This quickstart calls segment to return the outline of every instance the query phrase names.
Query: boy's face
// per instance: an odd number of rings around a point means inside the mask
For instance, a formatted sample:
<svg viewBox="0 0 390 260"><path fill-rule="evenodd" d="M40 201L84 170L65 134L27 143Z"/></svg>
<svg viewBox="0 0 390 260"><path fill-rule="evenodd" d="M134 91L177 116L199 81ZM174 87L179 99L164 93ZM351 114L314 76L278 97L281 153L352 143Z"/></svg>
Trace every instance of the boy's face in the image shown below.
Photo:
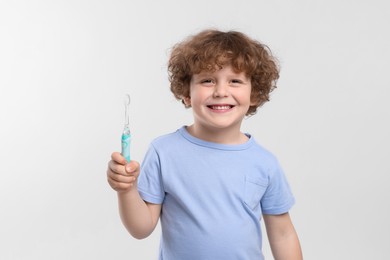
<svg viewBox="0 0 390 260"><path fill-rule="evenodd" d="M221 69L214 72L204 71L198 74L193 74L190 84L190 97L184 99L185 104L192 107L194 116L194 125L199 128L210 131L224 129L236 131L240 131L241 123L249 108L253 104L250 99L251 95L251 80L242 72L236 73L229 64Z"/></svg>

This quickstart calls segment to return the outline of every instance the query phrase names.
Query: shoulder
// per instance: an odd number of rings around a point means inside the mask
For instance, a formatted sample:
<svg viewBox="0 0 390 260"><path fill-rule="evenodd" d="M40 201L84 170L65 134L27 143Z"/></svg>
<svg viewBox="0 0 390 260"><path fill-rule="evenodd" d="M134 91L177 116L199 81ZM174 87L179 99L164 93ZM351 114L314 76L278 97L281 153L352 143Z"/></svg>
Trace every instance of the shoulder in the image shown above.
<svg viewBox="0 0 390 260"><path fill-rule="evenodd" d="M160 146L166 144L175 140L177 135L177 131L174 132L162 135L153 139L151 143L152 145L156 146Z"/></svg>
<svg viewBox="0 0 390 260"><path fill-rule="evenodd" d="M181 146L183 142L183 138L180 133L181 129L179 129L175 131L167 134L162 135L152 140L151 145L156 151L164 150L165 151L168 149L176 149Z"/></svg>
<svg viewBox="0 0 390 260"><path fill-rule="evenodd" d="M268 165L273 166L275 166L279 164L278 161L278 159L275 154L256 141L253 136L249 137L251 138L253 143L251 147L251 152L255 157Z"/></svg>

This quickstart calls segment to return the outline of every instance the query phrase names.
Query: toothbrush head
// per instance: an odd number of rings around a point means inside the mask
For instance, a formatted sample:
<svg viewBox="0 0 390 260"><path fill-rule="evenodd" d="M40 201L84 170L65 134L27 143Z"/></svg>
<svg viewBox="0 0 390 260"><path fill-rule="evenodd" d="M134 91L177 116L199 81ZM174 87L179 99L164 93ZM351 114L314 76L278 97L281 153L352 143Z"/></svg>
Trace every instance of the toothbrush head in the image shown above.
<svg viewBox="0 0 390 260"><path fill-rule="evenodd" d="M125 112L125 127L128 127L129 125L129 111L130 99L130 95L128 94L126 94L124 98Z"/></svg>
<svg viewBox="0 0 390 260"><path fill-rule="evenodd" d="M126 107L130 105L130 95L129 94L125 94L124 100L124 104Z"/></svg>

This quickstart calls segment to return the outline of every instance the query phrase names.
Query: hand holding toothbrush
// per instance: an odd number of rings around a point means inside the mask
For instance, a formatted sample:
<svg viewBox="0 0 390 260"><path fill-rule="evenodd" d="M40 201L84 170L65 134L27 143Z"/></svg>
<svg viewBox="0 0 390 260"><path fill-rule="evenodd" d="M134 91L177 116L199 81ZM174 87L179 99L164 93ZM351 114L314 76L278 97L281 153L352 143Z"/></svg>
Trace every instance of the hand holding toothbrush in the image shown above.
<svg viewBox="0 0 390 260"><path fill-rule="evenodd" d="M131 161L130 156L130 152L131 134L129 126L129 115L130 95L126 94L124 99L125 111L125 121L124 128L122 133L121 142L121 154L116 152L111 155L111 160L107 171L107 175L108 181L112 188L118 192L122 192L130 190L133 185L135 184L139 174L139 163L135 161Z"/></svg>
<svg viewBox="0 0 390 260"><path fill-rule="evenodd" d="M115 152L111 154L111 159L109 162L107 172L107 178L108 182L113 189L119 193L122 193L130 191L133 189L137 190L136 183L137 185L137 179L139 175L140 171L139 163L136 161L131 161L129 164L127 161L119 152Z"/></svg>

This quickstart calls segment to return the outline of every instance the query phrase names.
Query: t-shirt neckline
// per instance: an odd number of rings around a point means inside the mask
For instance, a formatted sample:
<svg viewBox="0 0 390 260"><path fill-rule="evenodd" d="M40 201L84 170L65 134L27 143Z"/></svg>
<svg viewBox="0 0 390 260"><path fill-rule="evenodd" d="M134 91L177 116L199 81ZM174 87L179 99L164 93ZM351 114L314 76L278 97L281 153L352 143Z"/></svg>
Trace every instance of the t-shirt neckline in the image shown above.
<svg viewBox="0 0 390 260"><path fill-rule="evenodd" d="M235 151L248 149L253 144L254 140L254 139L250 134L246 133L245 134L248 138L248 139L245 143L239 144L224 144L206 141L193 136L188 132L186 128L188 126L182 126L182 127L178 129L178 132L187 140L194 144L213 149Z"/></svg>

